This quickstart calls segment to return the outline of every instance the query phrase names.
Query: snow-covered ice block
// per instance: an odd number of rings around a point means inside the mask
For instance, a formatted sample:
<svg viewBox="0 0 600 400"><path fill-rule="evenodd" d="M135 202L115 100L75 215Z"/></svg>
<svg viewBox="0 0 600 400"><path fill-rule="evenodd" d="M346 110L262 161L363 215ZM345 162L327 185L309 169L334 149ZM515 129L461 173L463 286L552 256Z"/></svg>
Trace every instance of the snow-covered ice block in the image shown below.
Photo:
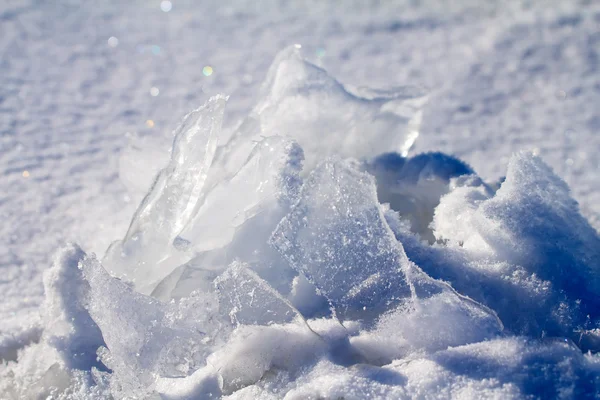
<svg viewBox="0 0 600 400"><path fill-rule="evenodd" d="M368 326L386 312L395 310L398 323L414 321L405 331L384 328L381 319L377 329L390 331L375 333L402 341L412 340L416 348L426 345L415 338L429 330L427 321L439 321L439 331L451 332L446 339L442 332L433 346L462 344L492 336L502 331L502 325L493 312L473 301L457 294L448 285L431 279L409 260L387 223L377 198L374 180L371 175L358 171L357 166L348 161L330 160L319 165L306 180L297 204L278 226L271 239L272 243L298 271L305 275L331 303L340 319L364 320ZM460 328L467 320L472 327ZM458 318L444 319L444 315L453 315Z"/></svg>
<svg viewBox="0 0 600 400"><path fill-rule="evenodd" d="M321 68L305 60L298 46L292 46L279 53L269 70L262 88L260 99L229 145L234 147L248 139L247 135L283 135L292 137L302 146L306 155L306 167L309 172L316 164L327 156L336 154L343 157L370 158L384 152L395 151L406 154L418 135L421 119L422 107L426 100L423 91L413 88L402 88L385 92L351 90L337 81Z"/></svg>
<svg viewBox="0 0 600 400"><path fill-rule="evenodd" d="M569 188L539 157L526 153L515 155L509 164L506 179L494 197L481 205L478 218L474 221L477 231L485 241L491 245L498 257L516 264L530 265L533 272L560 285L570 293L578 293L585 298L586 292L591 299L597 298L600 293L600 238L598 234L580 214L577 202L571 197Z"/></svg>
<svg viewBox="0 0 600 400"><path fill-rule="evenodd" d="M294 321L303 322L304 318L300 314L290 303L263 280L246 265L235 261L228 269L215 280L215 285L218 291L220 312L230 318L232 323L236 325L265 325L290 323Z"/></svg>
<svg viewBox="0 0 600 400"><path fill-rule="evenodd" d="M169 377L187 376L204 365L206 357L210 354L219 333L226 339L226 333L220 332L221 327L218 317L218 304L203 297L186 299L192 304L178 303L164 304L152 298L136 292L126 284L110 276L95 258L87 258L82 264L84 275L90 286L88 309L92 318L101 330L106 346L99 349L98 353L101 361L112 371L108 381L113 395L118 397L129 396L148 396L153 393L156 376Z"/></svg>
<svg viewBox="0 0 600 400"><path fill-rule="evenodd" d="M123 240L112 245L107 252L104 262L112 273L132 281L138 289L149 293L155 284L177 266L177 262L161 263L170 255L173 241L197 211L202 194L202 189L215 153L222 122L226 99L222 96L214 96L203 106L187 115L175 132L171 158L167 166L159 172L152 187L134 214L129 229Z"/></svg>

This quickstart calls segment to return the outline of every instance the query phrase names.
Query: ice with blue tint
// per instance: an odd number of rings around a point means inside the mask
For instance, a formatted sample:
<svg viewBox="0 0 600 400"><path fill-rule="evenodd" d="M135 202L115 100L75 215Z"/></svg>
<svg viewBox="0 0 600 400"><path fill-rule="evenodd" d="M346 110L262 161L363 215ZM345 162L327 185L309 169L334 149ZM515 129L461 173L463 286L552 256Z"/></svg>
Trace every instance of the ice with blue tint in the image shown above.
<svg viewBox="0 0 600 400"><path fill-rule="evenodd" d="M411 296L411 283L406 277L410 264L383 220L376 196L373 178L342 161L326 161L318 166L307 179L300 195L300 199L290 214L282 220L273 234L272 243L296 269L308 277L332 303L340 318L369 318L392 308Z"/></svg>

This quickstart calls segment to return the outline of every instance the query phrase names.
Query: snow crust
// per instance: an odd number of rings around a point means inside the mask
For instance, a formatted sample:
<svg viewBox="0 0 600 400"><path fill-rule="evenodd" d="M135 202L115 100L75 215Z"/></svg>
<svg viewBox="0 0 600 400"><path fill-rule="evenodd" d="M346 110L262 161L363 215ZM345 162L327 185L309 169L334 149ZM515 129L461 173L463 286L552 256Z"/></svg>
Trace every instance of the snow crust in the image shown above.
<svg viewBox="0 0 600 400"><path fill-rule="evenodd" d="M270 399L455 398L600 397L600 238L579 210L566 185L539 157L524 152L513 156L502 184L485 183L468 164L438 152L406 157L417 136L425 96L416 89L403 89L385 94L345 88L322 69L303 59L295 45L279 54L269 72L257 105L227 139L221 136L226 97L214 96L203 106L187 115L175 131L171 156L140 203L124 238L115 242L101 259L71 244L59 250L44 278L43 330L38 341L22 348L15 359L1 366L0 393L7 398ZM152 169L138 168L139 180L147 182ZM138 175L123 177L124 182L136 183Z"/></svg>

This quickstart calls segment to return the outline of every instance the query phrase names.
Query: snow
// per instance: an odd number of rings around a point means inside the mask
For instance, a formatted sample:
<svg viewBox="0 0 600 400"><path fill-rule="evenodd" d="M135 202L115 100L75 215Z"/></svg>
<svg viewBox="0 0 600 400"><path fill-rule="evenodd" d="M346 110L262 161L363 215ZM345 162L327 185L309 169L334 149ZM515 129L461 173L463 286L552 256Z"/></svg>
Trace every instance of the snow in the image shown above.
<svg viewBox="0 0 600 400"><path fill-rule="evenodd" d="M240 1L225 7L218 2L108 2L92 6L72 1L34 5L25 0L0 4L0 138L1 198L0 295L0 398L16 399L373 398L594 398L600 396L600 303L600 249L597 175L598 103L597 26L600 10L594 2L463 2L459 5L406 2L363 3L342 10L320 2L258 4Z"/></svg>

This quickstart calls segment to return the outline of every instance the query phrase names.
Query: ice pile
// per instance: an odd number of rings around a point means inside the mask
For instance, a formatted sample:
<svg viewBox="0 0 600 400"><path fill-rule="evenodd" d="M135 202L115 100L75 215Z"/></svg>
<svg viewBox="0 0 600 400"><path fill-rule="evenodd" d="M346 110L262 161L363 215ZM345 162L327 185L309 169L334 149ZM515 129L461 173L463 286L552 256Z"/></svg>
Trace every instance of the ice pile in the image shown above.
<svg viewBox="0 0 600 400"><path fill-rule="evenodd" d="M71 244L60 250L45 277L45 329L40 342L21 349L17 360L0 367L2 398L277 399L449 398L600 397L600 278L600 238L578 211L566 185L537 157L527 154L514 155L502 184L486 184L464 162L438 152L406 157L417 135L424 95L407 89L383 94L348 89L302 58L296 47L282 51L269 72L260 102L226 141L220 136L226 98L218 95L187 116L175 133L170 161L157 175L135 214L125 237L111 245L102 261ZM136 167L140 182L150 181L142 160ZM138 181L130 170L125 182Z"/></svg>

